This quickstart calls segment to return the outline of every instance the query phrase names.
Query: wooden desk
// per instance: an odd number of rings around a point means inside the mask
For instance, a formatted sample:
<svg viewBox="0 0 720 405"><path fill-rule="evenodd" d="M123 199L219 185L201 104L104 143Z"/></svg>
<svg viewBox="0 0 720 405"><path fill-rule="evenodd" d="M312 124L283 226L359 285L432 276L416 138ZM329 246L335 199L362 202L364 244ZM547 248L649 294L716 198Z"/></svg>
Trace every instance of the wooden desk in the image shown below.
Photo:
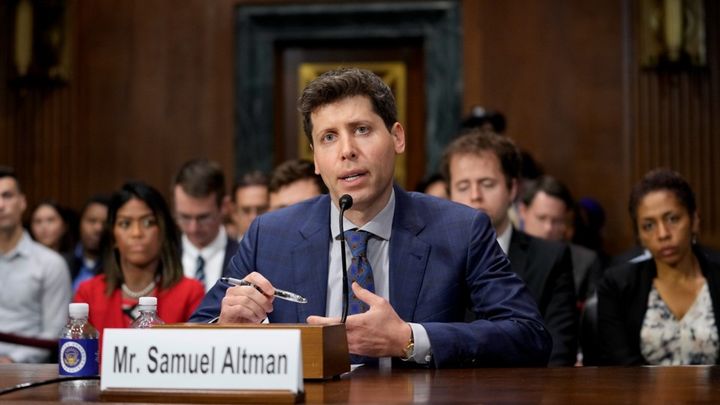
<svg viewBox="0 0 720 405"><path fill-rule="evenodd" d="M459 369L437 370L402 369L359 369L339 380L320 382L306 382L306 403L468 403L505 404L528 403L606 403L718 403L720 399L720 367L692 367L587 368L523 369ZM51 385L18 392L0 397L0 403L34 401L62 402L73 400L92 402L99 401L99 385L75 389ZM57 365L0 365L0 385L4 387L20 383L57 377Z"/></svg>

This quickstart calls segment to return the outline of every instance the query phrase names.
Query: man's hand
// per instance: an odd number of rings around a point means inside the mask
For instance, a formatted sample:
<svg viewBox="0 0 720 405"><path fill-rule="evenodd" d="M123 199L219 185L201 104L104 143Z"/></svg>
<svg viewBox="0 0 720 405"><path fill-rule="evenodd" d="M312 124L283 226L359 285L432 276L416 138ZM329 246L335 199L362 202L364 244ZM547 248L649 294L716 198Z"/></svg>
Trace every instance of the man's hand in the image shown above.
<svg viewBox="0 0 720 405"><path fill-rule="evenodd" d="M8 356L0 356L0 364L10 364L15 362Z"/></svg>
<svg viewBox="0 0 720 405"><path fill-rule="evenodd" d="M369 310L365 313L349 316L346 321L346 329L349 351L353 354L372 357L400 357L404 355L404 350L411 336L411 327L399 317L387 300L364 289L354 282L352 286L353 291L359 299L369 305ZM319 324L338 323L341 319L316 316L311 316L306 319L309 324Z"/></svg>
<svg viewBox="0 0 720 405"><path fill-rule="evenodd" d="M273 312L274 288L270 282L258 272L253 272L243 279L251 283L258 288L251 286L234 286L227 289L226 294L222 301L220 316L218 322L219 324L230 323L259 323L267 317L267 313Z"/></svg>

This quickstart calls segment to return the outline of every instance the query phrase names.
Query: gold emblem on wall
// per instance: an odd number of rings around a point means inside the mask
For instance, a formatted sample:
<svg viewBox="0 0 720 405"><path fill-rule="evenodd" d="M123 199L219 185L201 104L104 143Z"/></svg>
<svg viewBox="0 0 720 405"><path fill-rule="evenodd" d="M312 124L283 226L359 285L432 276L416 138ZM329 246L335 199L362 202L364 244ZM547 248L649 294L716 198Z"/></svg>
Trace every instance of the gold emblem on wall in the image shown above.
<svg viewBox="0 0 720 405"><path fill-rule="evenodd" d="M395 97L398 115L398 121L405 127L406 101L407 90L406 86L407 72L405 63L389 61L387 62L368 62L352 63L353 67L369 70L377 74L389 86ZM334 63L302 63L298 69L298 98L307 84L320 75L330 70L349 65ZM313 161L312 152L303 130L302 117L298 116L298 156ZM395 168L395 179L401 186L406 187L406 156L402 154L396 157ZM406 143L408 138L406 133Z"/></svg>

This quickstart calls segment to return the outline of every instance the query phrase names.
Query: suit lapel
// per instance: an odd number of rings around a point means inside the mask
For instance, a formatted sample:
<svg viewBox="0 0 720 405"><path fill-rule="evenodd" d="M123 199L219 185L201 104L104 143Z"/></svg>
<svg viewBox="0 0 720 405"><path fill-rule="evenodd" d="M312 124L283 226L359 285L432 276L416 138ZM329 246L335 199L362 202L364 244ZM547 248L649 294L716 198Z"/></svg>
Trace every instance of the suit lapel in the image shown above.
<svg viewBox="0 0 720 405"><path fill-rule="evenodd" d="M222 271L222 276L229 276L229 265L230 261L234 255L237 251L239 243L233 239L228 237L224 256L223 260Z"/></svg>
<svg viewBox="0 0 720 405"><path fill-rule="evenodd" d="M401 318L407 321L412 321L428 261L430 245L416 237L425 225L411 203L409 194L395 186L396 204L393 222L393 228L390 241L389 276L389 290L390 303Z"/></svg>
<svg viewBox="0 0 720 405"><path fill-rule="evenodd" d="M308 303L297 305L298 313L298 322L304 323L309 315L318 315L325 316L326 312L327 288L328 279L330 231L329 215L330 211L329 198L322 198L309 212L308 219L299 231L301 240L292 250L292 266L294 278L294 285L297 293L308 299Z"/></svg>
<svg viewBox="0 0 720 405"><path fill-rule="evenodd" d="M514 272L524 278L526 274L526 270L528 250L528 239L525 234L521 233L517 229L513 229L508 254L511 263L511 267Z"/></svg>

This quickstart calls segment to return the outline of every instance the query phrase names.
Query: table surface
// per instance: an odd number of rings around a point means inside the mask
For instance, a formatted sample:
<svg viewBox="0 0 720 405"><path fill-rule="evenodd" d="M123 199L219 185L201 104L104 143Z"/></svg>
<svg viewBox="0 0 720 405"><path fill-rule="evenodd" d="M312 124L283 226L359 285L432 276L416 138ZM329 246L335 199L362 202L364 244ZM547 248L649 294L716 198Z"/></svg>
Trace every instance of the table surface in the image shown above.
<svg viewBox="0 0 720 405"><path fill-rule="evenodd" d="M333 381L305 381L305 402L310 403L499 403L507 404L528 403L673 403L720 403L720 366L688 366L683 367L586 368L446 369L437 370L419 369L390 369L360 368ZM64 402L71 401L100 402L99 384L95 382L82 388L62 386L57 384L43 386L0 396L0 403L21 402ZM18 383L43 380L57 377L57 364L32 365L31 364L0 365L0 387L8 387Z"/></svg>

